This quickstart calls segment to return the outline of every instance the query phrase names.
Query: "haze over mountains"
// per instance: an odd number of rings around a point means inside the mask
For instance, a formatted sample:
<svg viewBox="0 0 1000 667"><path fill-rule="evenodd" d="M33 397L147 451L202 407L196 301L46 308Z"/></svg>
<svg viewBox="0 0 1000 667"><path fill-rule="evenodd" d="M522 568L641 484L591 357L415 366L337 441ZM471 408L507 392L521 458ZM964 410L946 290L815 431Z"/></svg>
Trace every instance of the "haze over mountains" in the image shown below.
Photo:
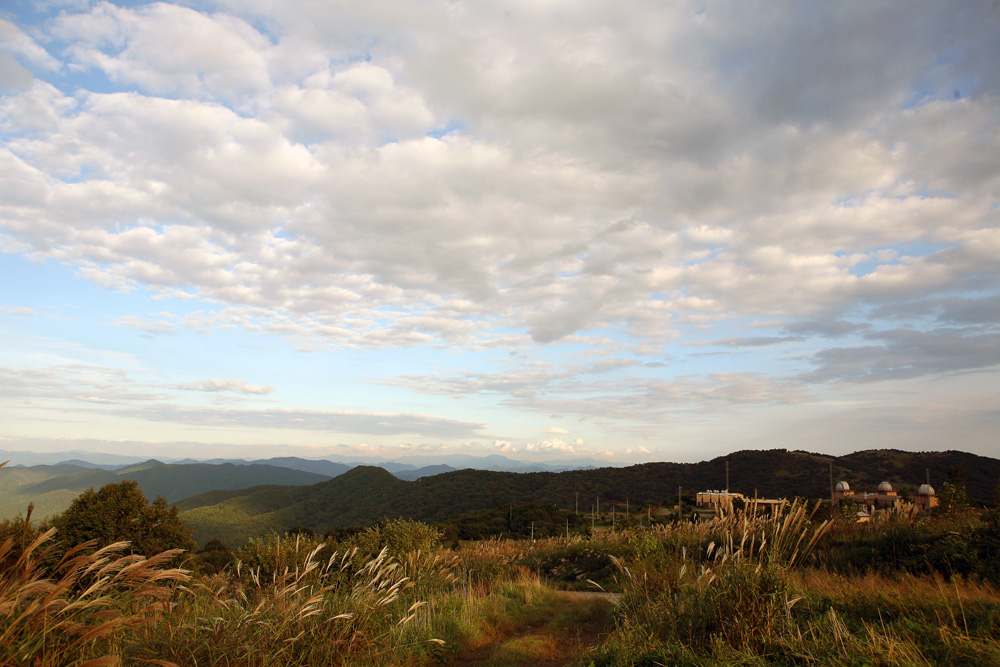
<svg viewBox="0 0 1000 667"><path fill-rule="evenodd" d="M360 466L332 480L313 485L297 487L266 486L243 490L213 492L180 501L181 517L192 530L196 540L218 538L234 546L272 531L280 533L298 524L322 533L331 529L370 524L382 518L400 517L432 522L469 510L494 508L512 504L551 504L584 512L598 499L605 509L612 503L634 507L662 502L683 487L685 495L710 488L725 488L727 460L730 468L730 489L752 496L829 498L831 465L834 478L848 480L857 490L873 490L884 480L913 491L928 477L938 486L947 479L950 466L961 465L967 472L970 497L977 502L989 502L1000 478L1000 460L961 452L912 453L890 450L875 450L838 457L795 451L775 450L767 451L744 451L696 464L650 463L618 468L520 474L467 469L425 477L412 482L401 480L378 467Z"/></svg>
<svg viewBox="0 0 1000 667"><path fill-rule="evenodd" d="M383 518L402 517L433 522L461 512L527 503L552 504L586 513L599 497L603 506L662 502L683 487L685 495L711 488L725 488L728 461L730 489L752 496L828 498L831 468L835 480L848 480L856 490L874 489L882 480L913 490L928 478L938 488L947 479L950 466L964 467L970 496L975 502L990 503L1000 478L1000 460L957 451L916 453L888 450L872 450L836 457L799 451L743 451L699 463L650 463L618 468L583 468L574 470L521 472L464 468L443 463L416 467L416 463L395 461L373 466L284 457L264 461L164 462L151 460L132 465L96 467L84 460L53 465L9 466L0 470L0 518L22 515L29 503L35 503L37 519L63 510L82 490L133 478L150 500L160 494L177 505L199 544L218 537L234 547L270 531L282 532L296 525L307 526L321 533L331 529L370 524ZM506 464L515 469L523 463L498 456L478 460L481 466Z"/></svg>
<svg viewBox="0 0 1000 667"><path fill-rule="evenodd" d="M405 471L436 465L447 465L455 469L469 468L518 472L558 471L585 468L615 466L613 462L582 458L543 462L518 460L500 455L477 456L453 454L401 457L390 460L356 457L349 460L337 461L330 458L316 459L287 456L261 459L223 458L204 459L157 457L160 462L177 464L198 463L214 464L231 463L238 465L259 464L273 465L334 476L358 465L376 465L392 472ZM69 464L90 468L100 467L107 470L142 463L151 457L131 456L75 450L59 452L0 451L0 461L7 460L14 466Z"/></svg>
<svg viewBox="0 0 1000 667"><path fill-rule="evenodd" d="M29 503L33 503L35 518L43 518L63 510L83 491L126 480L136 480L145 495L150 499L163 495L170 503L214 489L238 489L264 484L303 485L329 480L332 476L277 466L260 464L236 465L232 463L210 464L205 463L171 464L151 460L138 464L107 469L70 463L24 467L8 465L0 470L0 519L24 513Z"/></svg>
<svg viewBox="0 0 1000 667"><path fill-rule="evenodd" d="M0 461L8 460L12 463L0 470L0 520L24 513L29 503L35 503L34 515L39 519L64 510L77 495L85 490L132 478L149 499L162 495L170 502L211 491L243 489L264 484L295 486L312 484L334 478L362 464L358 462L345 463L322 459L307 459L295 457L279 457L257 460L229 459L160 461L155 459L134 461L129 457L75 451L46 454L0 451ZM501 456L476 457L457 456L452 458L434 457L427 462L416 456L400 461L379 462L378 465L401 479L410 481L467 467L521 472L575 469L589 466L593 460L552 466L514 460Z"/></svg>

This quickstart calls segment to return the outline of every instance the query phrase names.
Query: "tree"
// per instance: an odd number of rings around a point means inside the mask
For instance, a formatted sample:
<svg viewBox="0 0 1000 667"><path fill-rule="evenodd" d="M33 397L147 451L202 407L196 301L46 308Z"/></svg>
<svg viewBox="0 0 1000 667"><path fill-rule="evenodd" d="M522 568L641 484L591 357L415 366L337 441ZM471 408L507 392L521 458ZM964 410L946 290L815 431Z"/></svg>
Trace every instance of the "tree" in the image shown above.
<svg viewBox="0 0 1000 667"><path fill-rule="evenodd" d="M966 485L967 473L963 466L953 465L948 468L949 481L945 482L939 495L941 512L952 514L965 514L969 509L969 503Z"/></svg>
<svg viewBox="0 0 1000 667"><path fill-rule="evenodd" d="M178 548L190 551L196 547L189 529L180 521L177 507L169 505L163 497L158 497L150 505L134 479L109 484L96 491L92 488L79 495L64 512L52 519L52 525L58 530L57 535L67 547L93 540L101 547L120 541L129 541L133 552L148 556L170 549Z"/></svg>
<svg viewBox="0 0 1000 667"><path fill-rule="evenodd" d="M217 539L213 539L206 543L202 549L197 553L196 558L190 561L198 572L204 574L216 574L223 571L235 558L231 550L223 543Z"/></svg>
<svg viewBox="0 0 1000 667"><path fill-rule="evenodd" d="M300 525L294 525L286 531L286 538L294 538L299 536L311 539L315 537L315 532L311 527Z"/></svg>

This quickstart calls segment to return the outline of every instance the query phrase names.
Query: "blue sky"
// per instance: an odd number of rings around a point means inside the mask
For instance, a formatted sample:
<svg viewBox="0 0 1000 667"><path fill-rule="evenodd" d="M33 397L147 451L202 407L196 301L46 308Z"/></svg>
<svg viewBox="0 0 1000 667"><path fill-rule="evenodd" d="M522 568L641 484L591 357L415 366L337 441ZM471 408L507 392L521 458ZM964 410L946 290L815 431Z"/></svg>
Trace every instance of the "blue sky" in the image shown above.
<svg viewBox="0 0 1000 667"><path fill-rule="evenodd" d="M1000 417L1000 11L990 2L801 3L797 2L278 3L250 1L123 3L56 0L6 3L0 19L0 450L82 450L168 457L303 455L355 460L498 453L527 460L697 461L738 449L779 447L840 454L861 449L964 450L996 456Z"/></svg>

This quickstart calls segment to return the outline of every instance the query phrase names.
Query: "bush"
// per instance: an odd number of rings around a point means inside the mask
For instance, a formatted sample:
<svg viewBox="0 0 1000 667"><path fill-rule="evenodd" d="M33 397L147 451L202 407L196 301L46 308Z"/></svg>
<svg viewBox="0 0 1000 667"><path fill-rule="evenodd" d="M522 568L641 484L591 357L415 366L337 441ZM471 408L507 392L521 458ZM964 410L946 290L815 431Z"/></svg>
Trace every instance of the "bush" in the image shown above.
<svg viewBox="0 0 1000 667"><path fill-rule="evenodd" d="M58 537L66 549L92 540L98 548L119 542L129 542L132 553L150 555L172 549L191 551L196 547L189 530L179 519L177 507L168 505L164 497L159 497L150 505L134 479L109 484L96 491L92 488L79 495L63 513L55 516L51 522L58 532Z"/></svg>
<svg viewBox="0 0 1000 667"><path fill-rule="evenodd" d="M440 530L420 522L404 519L382 521L349 538L344 544L349 548L356 548L360 557L371 557L378 554L385 548L390 556L399 559L410 553L419 551L427 553L440 544L443 536Z"/></svg>

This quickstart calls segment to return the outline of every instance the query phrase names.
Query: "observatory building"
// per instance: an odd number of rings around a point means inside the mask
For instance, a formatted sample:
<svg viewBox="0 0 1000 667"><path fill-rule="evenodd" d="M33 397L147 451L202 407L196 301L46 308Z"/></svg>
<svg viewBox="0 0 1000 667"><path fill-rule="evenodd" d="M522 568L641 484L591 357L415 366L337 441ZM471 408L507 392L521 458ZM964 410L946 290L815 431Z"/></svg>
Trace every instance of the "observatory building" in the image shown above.
<svg viewBox="0 0 1000 667"><path fill-rule="evenodd" d="M833 502L838 503L844 500L850 500L861 507L861 511L869 515L874 511L893 508L902 505L903 501L890 482L886 481L881 482L874 493L866 491L860 492L855 492L847 481L839 481L833 489ZM940 501L933 488L928 484L922 484L919 489L913 501L919 510L926 511L938 505Z"/></svg>

